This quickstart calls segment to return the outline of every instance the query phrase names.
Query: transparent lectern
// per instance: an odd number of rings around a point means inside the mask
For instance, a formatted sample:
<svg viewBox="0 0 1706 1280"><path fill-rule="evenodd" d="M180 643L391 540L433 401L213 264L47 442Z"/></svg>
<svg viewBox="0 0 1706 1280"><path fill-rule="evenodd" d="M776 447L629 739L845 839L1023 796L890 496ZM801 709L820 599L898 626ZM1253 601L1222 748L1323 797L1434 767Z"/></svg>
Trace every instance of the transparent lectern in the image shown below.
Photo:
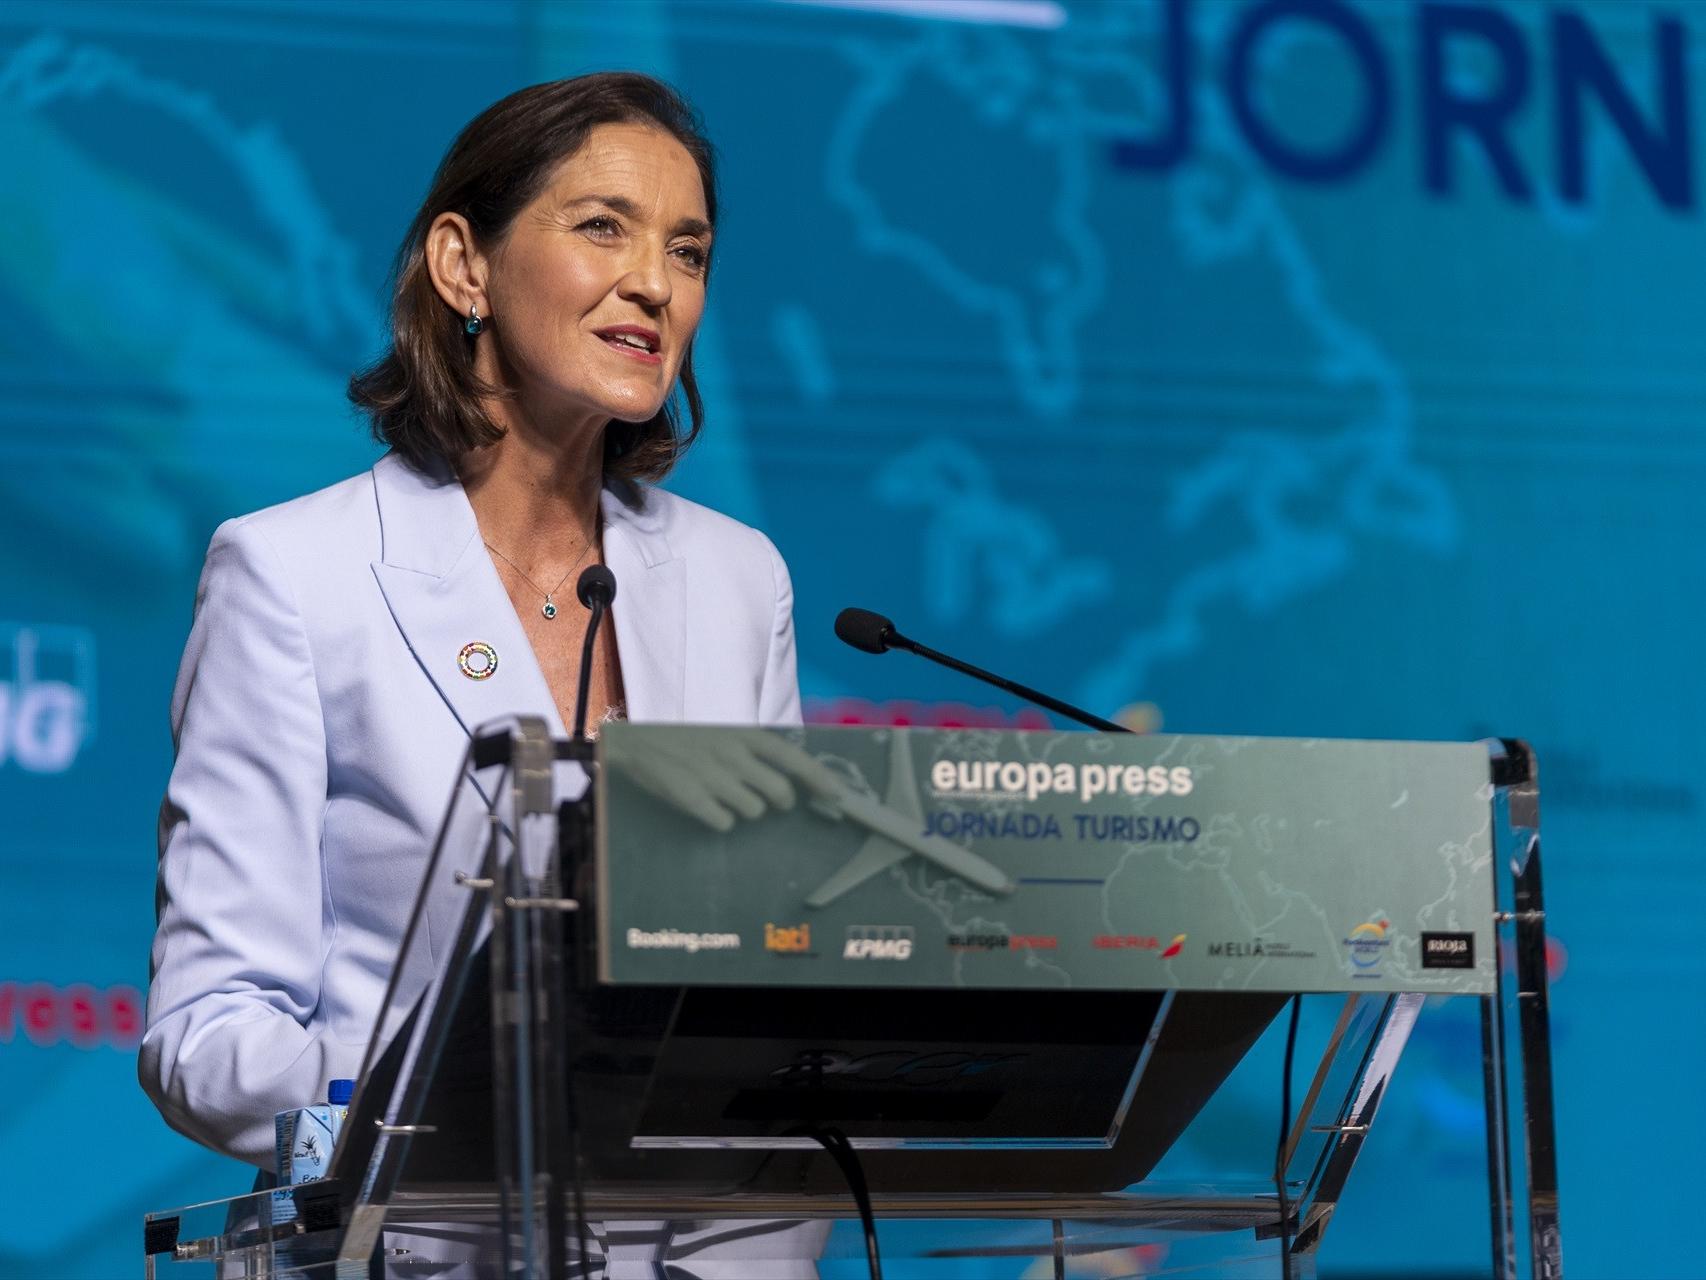
<svg viewBox="0 0 1706 1280"><path fill-rule="evenodd" d="M864 1277L872 1223L889 1280L983 1277L1312 1276L1326 1230L1425 999L1446 994L1480 1001L1493 1275L1560 1277L1536 769L1523 743L1427 744L880 729L771 730L611 725L598 745L553 741L541 721L520 719L477 734L445 817L327 1180L147 1215L147 1274L241 1276ZM1284 1127L1217 1121L1214 1098L1295 993L1337 993L1343 999L1319 1057L1303 1063ZM1179 1155L1209 1149L1216 1175Z"/></svg>

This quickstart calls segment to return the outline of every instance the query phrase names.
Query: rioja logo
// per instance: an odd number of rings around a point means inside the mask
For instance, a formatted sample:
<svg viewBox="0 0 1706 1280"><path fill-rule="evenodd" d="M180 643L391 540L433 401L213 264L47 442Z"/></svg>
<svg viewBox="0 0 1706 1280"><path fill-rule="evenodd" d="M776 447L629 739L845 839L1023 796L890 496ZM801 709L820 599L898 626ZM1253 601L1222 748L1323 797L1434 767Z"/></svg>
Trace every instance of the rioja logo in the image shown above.
<svg viewBox="0 0 1706 1280"><path fill-rule="evenodd" d="M1452 932L1424 931L1421 935L1422 956L1421 963L1423 968L1471 969L1475 966L1474 953L1474 934L1469 932Z"/></svg>

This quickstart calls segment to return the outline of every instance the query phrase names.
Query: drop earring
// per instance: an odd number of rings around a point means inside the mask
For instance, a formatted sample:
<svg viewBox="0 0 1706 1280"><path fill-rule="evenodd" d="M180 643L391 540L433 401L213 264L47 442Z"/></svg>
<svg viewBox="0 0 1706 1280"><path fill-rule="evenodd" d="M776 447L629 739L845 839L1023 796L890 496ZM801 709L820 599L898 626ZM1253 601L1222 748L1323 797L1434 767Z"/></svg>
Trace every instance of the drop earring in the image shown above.
<svg viewBox="0 0 1706 1280"><path fill-rule="evenodd" d="M479 316L476 304L471 303L469 316L464 325L464 332L470 336L476 336L482 332L485 326L485 321Z"/></svg>

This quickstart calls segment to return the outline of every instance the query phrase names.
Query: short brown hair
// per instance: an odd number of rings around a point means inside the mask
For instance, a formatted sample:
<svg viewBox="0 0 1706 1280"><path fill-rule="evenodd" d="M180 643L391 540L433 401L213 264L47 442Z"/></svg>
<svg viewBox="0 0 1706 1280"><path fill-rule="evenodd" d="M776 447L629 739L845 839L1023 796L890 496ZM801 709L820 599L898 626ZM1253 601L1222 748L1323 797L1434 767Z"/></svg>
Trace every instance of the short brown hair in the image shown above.
<svg viewBox="0 0 1706 1280"><path fill-rule="evenodd" d="M381 359L349 380L348 397L369 414L375 438L422 468L498 441L504 430L487 414L481 399L496 392L474 372L473 345L464 335L462 318L445 306L430 277L424 257L428 231L441 212L461 213L482 245L497 245L521 210L537 196L558 164L581 149L593 129L601 124L643 122L661 128L684 146L700 170L709 222L716 222L715 158L696 112L667 84L637 73L600 73L531 86L500 100L471 121L451 144L401 245L394 270L391 347ZM683 434L673 395L654 418L639 424L612 423L606 434L606 470L623 476L655 480L666 474L702 429L703 411L689 346L678 377L690 424Z"/></svg>

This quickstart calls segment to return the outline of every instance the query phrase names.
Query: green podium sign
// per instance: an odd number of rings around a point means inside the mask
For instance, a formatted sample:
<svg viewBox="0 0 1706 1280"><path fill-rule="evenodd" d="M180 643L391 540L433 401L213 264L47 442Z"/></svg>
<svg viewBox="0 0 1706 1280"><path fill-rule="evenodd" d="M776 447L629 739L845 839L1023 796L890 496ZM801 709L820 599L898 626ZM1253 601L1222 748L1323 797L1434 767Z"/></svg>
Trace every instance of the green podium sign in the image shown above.
<svg viewBox="0 0 1706 1280"><path fill-rule="evenodd" d="M1160 989L1491 993L1494 973L1490 785L1486 750L1473 744L1116 735L1064 732L839 728L769 729L613 724L604 728L599 767L600 977L604 982L679 985Z"/></svg>

